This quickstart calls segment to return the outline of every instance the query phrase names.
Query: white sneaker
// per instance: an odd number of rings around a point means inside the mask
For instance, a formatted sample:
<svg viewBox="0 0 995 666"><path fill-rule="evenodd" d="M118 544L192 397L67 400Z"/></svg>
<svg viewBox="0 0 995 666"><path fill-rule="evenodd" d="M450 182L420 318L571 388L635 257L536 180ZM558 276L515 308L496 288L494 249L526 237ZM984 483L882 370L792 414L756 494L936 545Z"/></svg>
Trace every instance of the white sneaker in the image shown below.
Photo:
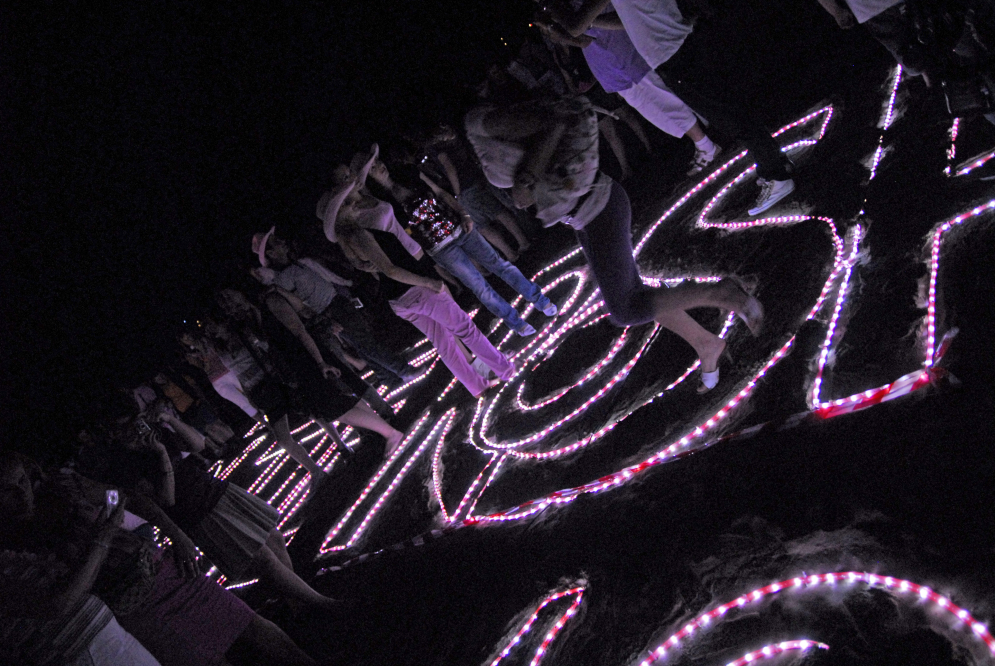
<svg viewBox="0 0 995 666"><path fill-rule="evenodd" d="M794 191L795 185L793 179L783 180L767 180L762 178L758 178L758 183L760 186L760 193L754 206L748 212L750 216L755 216L769 209Z"/></svg>
<svg viewBox="0 0 995 666"><path fill-rule="evenodd" d="M708 166L712 163L721 152L721 147L713 143L713 150L707 151L696 149L694 157L692 161L692 165L686 173L687 176L693 176L701 173L706 170Z"/></svg>
<svg viewBox="0 0 995 666"><path fill-rule="evenodd" d="M544 315L548 317L552 317L556 316L558 312L558 308L554 302L550 301L546 307L541 309Z"/></svg>

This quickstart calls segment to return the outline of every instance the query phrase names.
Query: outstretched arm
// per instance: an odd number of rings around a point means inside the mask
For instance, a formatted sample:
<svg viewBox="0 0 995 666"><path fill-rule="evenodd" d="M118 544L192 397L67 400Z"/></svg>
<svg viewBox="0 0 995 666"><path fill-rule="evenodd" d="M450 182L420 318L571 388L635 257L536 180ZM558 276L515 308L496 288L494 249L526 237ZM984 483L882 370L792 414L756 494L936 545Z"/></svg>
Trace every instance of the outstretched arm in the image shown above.
<svg viewBox="0 0 995 666"><path fill-rule="evenodd" d="M590 28L596 19L605 9L609 4L611 0L585 0L579 8L575 10L566 2L562 0L557 0L550 8L553 19L563 27L571 36L576 37L581 35Z"/></svg>
<svg viewBox="0 0 995 666"><path fill-rule="evenodd" d="M536 19L534 22L542 33L548 37L555 43L581 48L585 48L594 40L591 36L583 34L576 37L570 35L560 24Z"/></svg>
<svg viewBox="0 0 995 666"><path fill-rule="evenodd" d="M817 0L822 7L835 19L840 28L844 29L848 29L852 27L856 24L856 19L848 7L840 0Z"/></svg>
<svg viewBox="0 0 995 666"><path fill-rule="evenodd" d="M375 142L371 147L370 157L366 161L359 169L355 180L357 187L362 187L364 186L370 170L372 166L376 161L379 154L379 146Z"/></svg>
<svg viewBox="0 0 995 666"><path fill-rule="evenodd" d="M442 281L420 276L393 264L374 239L366 230L360 229L349 235L348 244L359 260L369 264L378 271L395 281L414 286L426 287L438 293L445 287Z"/></svg>
<svg viewBox="0 0 995 666"><path fill-rule="evenodd" d="M34 585L25 585L23 581L16 578L0 575L0 611L13 617L30 617L42 620L56 620L74 608L93 586L111 546L111 539L124 514L124 502L120 502L112 513L103 512L98 520L94 537L83 559L70 570L69 576L50 587L41 589Z"/></svg>
<svg viewBox="0 0 995 666"><path fill-rule="evenodd" d="M339 374L338 370L326 363L317 345L306 329L303 323L291 304L279 293L271 292L264 297L264 301L267 307L271 312L302 344L326 377L330 374Z"/></svg>

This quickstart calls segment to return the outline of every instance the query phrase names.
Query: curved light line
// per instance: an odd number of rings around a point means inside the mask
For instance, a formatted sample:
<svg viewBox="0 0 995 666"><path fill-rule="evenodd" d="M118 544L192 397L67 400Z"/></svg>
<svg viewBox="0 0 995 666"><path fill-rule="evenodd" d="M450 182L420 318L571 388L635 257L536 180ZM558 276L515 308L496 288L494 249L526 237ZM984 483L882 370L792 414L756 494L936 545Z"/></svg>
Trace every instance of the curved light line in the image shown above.
<svg viewBox="0 0 995 666"><path fill-rule="evenodd" d="M953 617L955 621L969 627L974 638L984 643L991 654L995 657L995 640L984 625L978 621L967 611L929 588L910 581L866 572L847 571L797 577L778 582L756 589L696 617L671 636L640 662L638 666L651 666L658 663L689 639L718 624L726 614L775 595L785 590L811 589L822 586L832 587L842 584L862 584L872 587L884 589L894 594L916 595L923 602L931 604L941 611Z"/></svg>
<svg viewBox="0 0 995 666"><path fill-rule="evenodd" d="M550 646L564 626L577 612L582 602L586 586L581 585L552 594L545 598L498 655L491 661L486 666L498 666L521 641L524 636L530 632L539 615L546 606L564 597L574 596L573 602L546 634L542 642L534 654L529 666L538 666Z"/></svg>

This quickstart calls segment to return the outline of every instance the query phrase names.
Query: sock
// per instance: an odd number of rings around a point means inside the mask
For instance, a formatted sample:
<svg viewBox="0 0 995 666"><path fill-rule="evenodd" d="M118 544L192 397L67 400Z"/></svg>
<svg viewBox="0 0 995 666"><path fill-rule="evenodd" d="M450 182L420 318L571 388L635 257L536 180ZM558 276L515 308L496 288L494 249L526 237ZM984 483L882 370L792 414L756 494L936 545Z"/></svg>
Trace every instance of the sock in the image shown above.
<svg viewBox="0 0 995 666"><path fill-rule="evenodd" d="M694 144L697 150L708 153L715 152L716 146L706 134L700 141L695 141Z"/></svg>

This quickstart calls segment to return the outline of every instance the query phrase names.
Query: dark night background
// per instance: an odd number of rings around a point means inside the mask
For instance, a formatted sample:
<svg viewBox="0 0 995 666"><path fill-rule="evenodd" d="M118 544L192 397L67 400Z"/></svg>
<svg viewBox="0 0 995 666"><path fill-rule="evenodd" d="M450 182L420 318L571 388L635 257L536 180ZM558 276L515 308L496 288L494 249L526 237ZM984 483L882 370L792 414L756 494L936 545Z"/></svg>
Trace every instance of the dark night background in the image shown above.
<svg viewBox="0 0 995 666"><path fill-rule="evenodd" d="M176 326L205 307L212 292L248 264L250 235L271 225L313 224L314 204L334 164L375 140L385 143L405 127L456 114L465 107L469 86L481 79L489 62L512 56L524 38L533 4L527 1L458 3L420 0L393 4L304 2L240 7L232 3L137 5L110 9L74 3L37 3L29 9L3 8L3 190L4 358L3 405L4 431L22 448L48 447L71 432L102 392L120 384L146 380L170 355ZM814 0L763 2L738 3L729 56L760 64L763 77L743 77L755 109L771 126L846 86L851 67L885 63L883 51L858 31L840 32Z"/></svg>

